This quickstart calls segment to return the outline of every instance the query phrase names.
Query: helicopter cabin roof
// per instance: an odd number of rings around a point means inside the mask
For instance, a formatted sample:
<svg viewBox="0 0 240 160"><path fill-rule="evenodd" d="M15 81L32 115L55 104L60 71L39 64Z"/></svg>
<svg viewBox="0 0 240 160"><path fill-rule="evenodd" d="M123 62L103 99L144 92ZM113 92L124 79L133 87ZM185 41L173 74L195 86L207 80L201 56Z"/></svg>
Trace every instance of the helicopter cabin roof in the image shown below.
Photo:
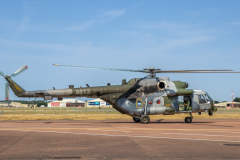
<svg viewBox="0 0 240 160"><path fill-rule="evenodd" d="M208 93L202 90L193 90L195 94L205 94Z"/></svg>

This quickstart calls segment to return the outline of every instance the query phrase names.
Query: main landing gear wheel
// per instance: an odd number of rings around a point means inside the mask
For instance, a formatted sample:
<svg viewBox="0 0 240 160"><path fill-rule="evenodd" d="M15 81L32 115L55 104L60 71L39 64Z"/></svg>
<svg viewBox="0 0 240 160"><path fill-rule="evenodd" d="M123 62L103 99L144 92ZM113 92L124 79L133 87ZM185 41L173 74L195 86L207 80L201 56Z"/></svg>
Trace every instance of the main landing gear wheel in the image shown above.
<svg viewBox="0 0 240 160"><path fill-rule="evenodd" d="M140 122L140 117L133 117L134 122L136 122L136 123Z"/></svg>
<svg viewBox="0 0 240 160"><path fill-rule="evenodd" d="M142 124L148 124L150 121L150 117L147 115L143 115L142 114L141 119Z"/></svg>
<svg viewBox="0 0 240 160"><path fill-rule="evenodd" d="M185 120L186 123L191 123L192 122L192 118L190 117L186 117Z"/></svg>

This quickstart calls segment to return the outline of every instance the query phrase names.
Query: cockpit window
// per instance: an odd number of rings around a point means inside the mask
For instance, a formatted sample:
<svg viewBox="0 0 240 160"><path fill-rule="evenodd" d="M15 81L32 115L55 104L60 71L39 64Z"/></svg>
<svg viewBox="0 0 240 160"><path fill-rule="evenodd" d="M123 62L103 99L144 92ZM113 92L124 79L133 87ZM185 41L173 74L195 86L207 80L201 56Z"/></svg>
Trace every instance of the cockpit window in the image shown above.
<svg viewBox="0 0 240 160"><path fill-rule="evenodd" d="M213 101L213 100L208 93L204 95L207 101L211 101L209 102Z"/></svg>
<svg viewBox="0 0 240 160"><path fill-rule="evenodd" d="M199 100L199 104L206 103L206 101L203 95L198 95Z"/></svg>

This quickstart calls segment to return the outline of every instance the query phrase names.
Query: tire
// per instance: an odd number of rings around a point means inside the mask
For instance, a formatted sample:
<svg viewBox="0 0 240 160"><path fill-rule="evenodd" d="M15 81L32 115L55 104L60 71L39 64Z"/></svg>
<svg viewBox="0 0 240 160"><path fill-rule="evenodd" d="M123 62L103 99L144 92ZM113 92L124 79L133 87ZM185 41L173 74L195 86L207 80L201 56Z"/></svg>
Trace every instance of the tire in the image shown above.
<svg viewBox="0 0 240 160"><path fill-rule="evenodd" d="M147 115L143 115L142 114L141 119L142 124L148 124L150 121L150 117Z"/></svg>
<svg viewBox="0 0 240 160"><path fill-rule="evenodd" d="M192 118L190 117L186 117L185 120L186 123L191 123L192 122Z"/></svg>
<svg viewBox="0 0 240 160"><path fill-rule="evenodd" d="M140 122L140 117L133 117L134 122L136 122L136 123Z"/></svg>
<svg viewBox="0 0 240 160"><path fill-rule="evenodd" d="M209 116L212 116L214 114L212 113L214 112L210 111L208 112Z"/></svg>

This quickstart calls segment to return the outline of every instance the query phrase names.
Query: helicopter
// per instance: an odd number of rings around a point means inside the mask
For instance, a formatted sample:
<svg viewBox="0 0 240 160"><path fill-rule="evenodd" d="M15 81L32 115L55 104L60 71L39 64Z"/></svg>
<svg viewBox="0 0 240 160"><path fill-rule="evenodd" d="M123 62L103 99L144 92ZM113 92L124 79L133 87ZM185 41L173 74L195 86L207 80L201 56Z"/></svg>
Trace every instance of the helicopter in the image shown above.
<svg viewBox="0 0 240 160"><path fill-rule="evenodd" d="M27 91L11 79L27 69L29 67L24 66L9 76L0 71L0 75L4 77L7 82L5 85L5 99L9 101L9 85L16 96L29 98L31 97L38 98L42 98L45 100L51 100L54 98L58 98L58 100L62 100L64 98L76 97L99 98L110 104L122 114L126 114L133 117L133 121L138 123L147 124L151 121L149 115L160 115L158 114L166 115L183 114L181 113L189 114L189 117L184 118L186 123L191 123L193 118L192 114L197 112L200 116L202 112L207 112L211 116L217 111L217 107L214 106L214 101L207 92L200 90L187 89L189 85L187 82L177 81L170 81L169 77L157 77L156 73L239 73L232 70L166 70L156 69L152 67L141 70L121 69L102 68L66 65L53 64L54 66L61 67L69 67L91 69L95 69L119 71L140 72L148 74L143 78L133 78L127 82L124 78L121 85L110 85L110 82L105 86L90 87L87 83L87 87L74 88L73 84L68 86L70 87L66 89L41 90L31 91ZM179 96L184 99L184 104L179 100Z"/></svg>

